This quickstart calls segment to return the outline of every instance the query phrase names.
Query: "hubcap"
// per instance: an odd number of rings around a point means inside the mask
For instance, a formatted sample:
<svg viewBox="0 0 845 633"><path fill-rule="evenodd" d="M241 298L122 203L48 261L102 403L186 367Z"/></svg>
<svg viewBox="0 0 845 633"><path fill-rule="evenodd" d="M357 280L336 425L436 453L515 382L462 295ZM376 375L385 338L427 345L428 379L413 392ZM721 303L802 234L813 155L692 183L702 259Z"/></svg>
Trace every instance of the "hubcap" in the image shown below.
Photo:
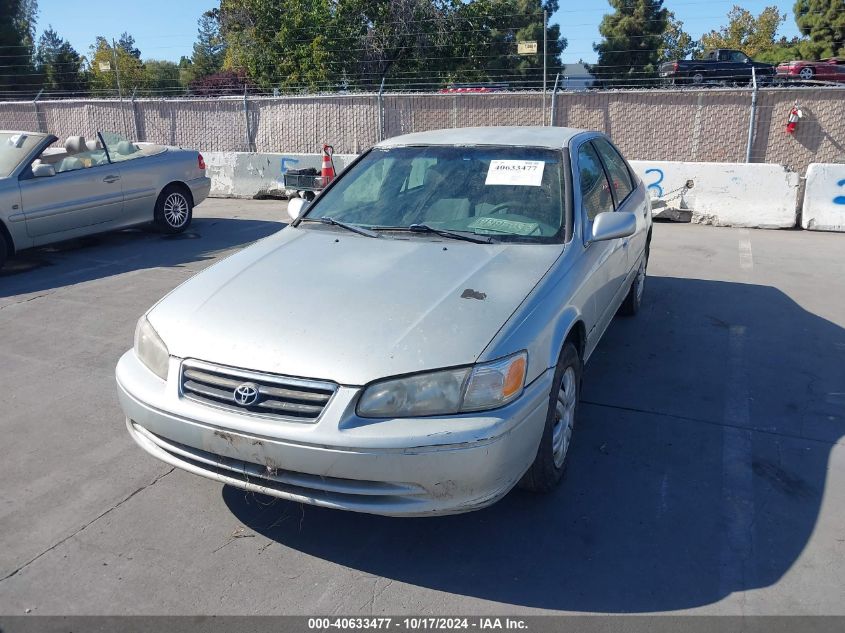
<svg viewBox="0 0 845 633"><path fill-rule="evenodd" d="M172 193L166 198L163 209L165 219L171 227L176 228L180 227L188 220L188 203L186 198L181 193Z"/></svg>
<svg viewBox="0 0 845 633"><path fill-rule="evenodd" d="M811 69L807 68L800 70L800 76L804 79L811 79L813 75L813 73Z"/></svg>
<svg viewBox="0 0 845 633"><path fill-rule="evenodd" d="M646 273L645 266L642 262L638 271L636 285L636 294L637 302L640 303L643 295L645 279L646 279Z"/></svg>
<svg viewBox="0 0 845 633"><path fill-rule="evenodd" d="M552 434L552 442L553 458L556 468L562 468L570 443L574 426L575 411L577 400L577 386L574 368L567 367L562 378L555 404L555 419Z"/></svg>

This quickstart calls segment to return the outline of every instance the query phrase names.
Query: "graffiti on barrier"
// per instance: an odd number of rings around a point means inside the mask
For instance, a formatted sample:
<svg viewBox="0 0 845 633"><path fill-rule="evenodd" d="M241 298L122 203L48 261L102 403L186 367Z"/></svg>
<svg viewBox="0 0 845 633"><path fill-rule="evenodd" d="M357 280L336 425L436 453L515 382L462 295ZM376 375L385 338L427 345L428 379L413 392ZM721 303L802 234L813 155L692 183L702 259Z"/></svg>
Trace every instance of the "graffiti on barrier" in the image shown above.
<svg viewBox="0 0 845 633"><path fill-rule="evenodd" d="M835 204L841 205L845 205L845 195L841 195L834 197L833 202ZM845 178L837 182L837 187L845 187Z"/></svg>
<svg viewBox="0 0 845 633"><path fill-rule="evenodd" d="M646 169L644 173L647 174L653 173L656 174L657 180L654 182L647 185L647 189L654 189L657 193L657 197L663 197L663 189L660 183L662 183L664 179L664 173L662 169L656 168L649 168L651 169Z"/></svg>

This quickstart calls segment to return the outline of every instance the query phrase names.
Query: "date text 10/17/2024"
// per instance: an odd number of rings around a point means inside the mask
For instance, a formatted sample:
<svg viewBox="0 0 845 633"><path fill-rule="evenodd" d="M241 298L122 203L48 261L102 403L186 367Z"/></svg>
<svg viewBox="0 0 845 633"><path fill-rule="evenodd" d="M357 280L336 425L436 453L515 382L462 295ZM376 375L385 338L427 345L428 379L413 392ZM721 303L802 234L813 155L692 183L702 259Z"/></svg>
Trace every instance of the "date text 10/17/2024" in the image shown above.
<svg viewBox="0 0 845 633"><path fill-rule="evenodd" d="M473 618L459 617L406 617L402 618L380 617L316 617L308 619L308 630L327 630L334 629L355 630L359 629L406 630L525 630L529 627L525 621L519 618L501 617L477 617Z"/></svg>

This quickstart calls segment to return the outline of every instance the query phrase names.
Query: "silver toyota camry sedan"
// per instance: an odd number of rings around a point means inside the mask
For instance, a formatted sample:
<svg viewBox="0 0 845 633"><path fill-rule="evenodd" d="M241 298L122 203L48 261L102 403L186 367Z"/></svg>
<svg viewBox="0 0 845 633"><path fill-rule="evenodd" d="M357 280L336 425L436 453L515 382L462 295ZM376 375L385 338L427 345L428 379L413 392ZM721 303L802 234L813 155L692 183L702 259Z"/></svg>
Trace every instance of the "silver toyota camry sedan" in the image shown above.
<svg viewBox="0 0 845 633"><path fill-rule="evenodd" d="M465 512L493 504L517 484L534 491L549 491L561 481L577 420L583 368L615 314L636 314L642 300L651 234L650 202L643 185L608 138L597 132L551 127L496 127L416 133L383 141L362 155L309 206L301 198L289 202L290 226L196 275L150 309L137 323L134 348L121 357L115 374L130 436L146 451L165 462L233 487L320 506L387 515L423 515Z"/></svg>

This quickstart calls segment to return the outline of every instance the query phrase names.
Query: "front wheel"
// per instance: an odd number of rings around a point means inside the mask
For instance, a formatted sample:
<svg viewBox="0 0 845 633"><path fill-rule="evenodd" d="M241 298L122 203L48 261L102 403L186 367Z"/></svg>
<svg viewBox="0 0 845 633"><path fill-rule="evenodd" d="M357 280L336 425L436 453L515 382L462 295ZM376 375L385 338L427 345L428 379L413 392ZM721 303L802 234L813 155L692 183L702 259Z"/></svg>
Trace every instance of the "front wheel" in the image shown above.
<svg viewBox="0 0 845 633"><path fill-rule="evenodd" d="M558 485L564 473L577 415L581 384L582 364L578 351L570 341L564 345L557 365L550 395L547 417L535 460L518 484L521 488L536 492L549 492Z"/></svg>
<svg viewBox="0 0 845 633"><path fill-rule="evenodd" d="M815 70L811 67L803 67L799 72L800 78L806 81L809 81L813 79L815 75Z"/></svg>
<svg viewBox="0 0 845 633"><path fill-rule="evenodd" d="M181 187L177 185L168 185L161 193L156 203L155 212L155 225L163 232L173 234L182 232L188 227L192 219L193 204L190 195Z"/></svg>
<svg viewBox="0 0 845 633"><path fill-rule="evenodd" d="M8 248L5 240L2 234L0 234L0 269L2 269L5 263L8 256Z"/></svg>

